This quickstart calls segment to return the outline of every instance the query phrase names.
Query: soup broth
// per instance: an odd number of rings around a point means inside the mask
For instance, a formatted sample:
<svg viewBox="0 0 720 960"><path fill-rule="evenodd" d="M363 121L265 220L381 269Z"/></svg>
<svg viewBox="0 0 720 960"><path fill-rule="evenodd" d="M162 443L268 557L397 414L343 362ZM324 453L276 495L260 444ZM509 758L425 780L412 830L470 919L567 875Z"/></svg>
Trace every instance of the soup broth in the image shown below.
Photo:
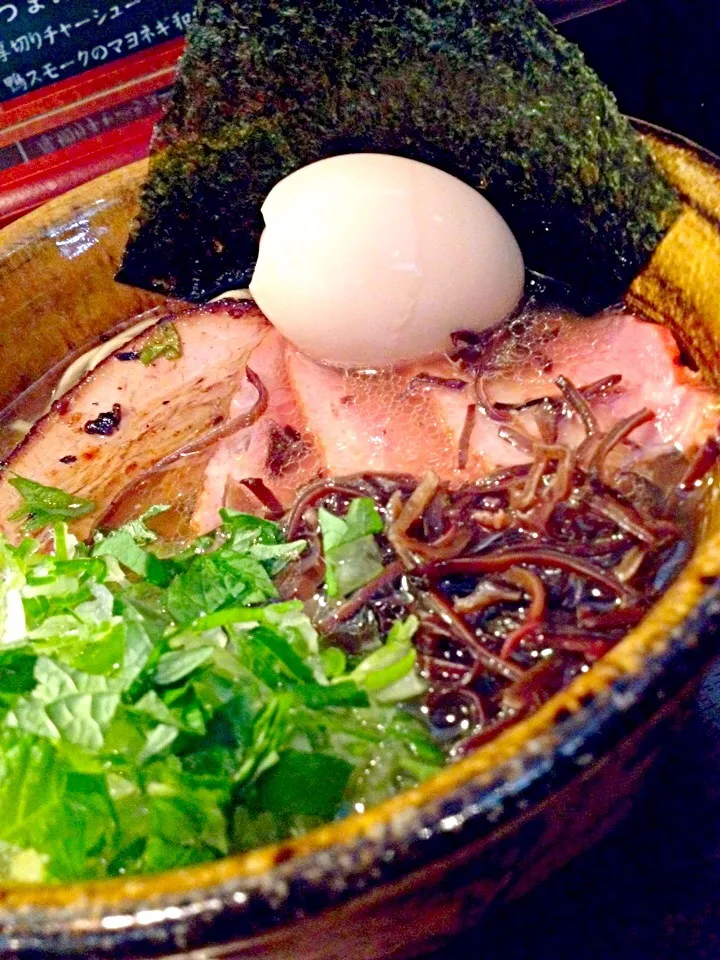
<svg viewBox="0 0 720 960"><path fill-rule="evenodd" d="M0 756L9 777L53 772L31 785L41 811L38 827L5 837L8 876L55 881L166 869L283 839L377 802L426 778L532 711L603 655L639 621L684 565L693 547L717 456L718 398L682 360L671 334L620 309L581 319L536 282L526 303L508 321L482 335L457 331L452 354L388 371L341 371L309 362L273 331L251 304L228 300L167 319L112 349L75 387L55 375L29 395L28 412L53 406L9 456L2 481L5 646L0 655ZM4 430L27 430L21 401L6 414Z"/></svg>

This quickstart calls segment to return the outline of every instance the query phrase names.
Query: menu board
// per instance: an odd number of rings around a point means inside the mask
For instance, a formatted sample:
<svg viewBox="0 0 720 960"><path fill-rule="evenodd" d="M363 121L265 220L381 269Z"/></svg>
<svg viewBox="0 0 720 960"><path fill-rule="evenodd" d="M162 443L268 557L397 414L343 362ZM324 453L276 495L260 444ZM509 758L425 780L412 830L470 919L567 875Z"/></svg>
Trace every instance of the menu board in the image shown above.
<svg viewBox="0 0 720 960"><path fill-rule="evenodd" d="M190 21L193 0L55 0L0 0L0 103L72 77L91 69L104 66L183 35Z"/></svg>

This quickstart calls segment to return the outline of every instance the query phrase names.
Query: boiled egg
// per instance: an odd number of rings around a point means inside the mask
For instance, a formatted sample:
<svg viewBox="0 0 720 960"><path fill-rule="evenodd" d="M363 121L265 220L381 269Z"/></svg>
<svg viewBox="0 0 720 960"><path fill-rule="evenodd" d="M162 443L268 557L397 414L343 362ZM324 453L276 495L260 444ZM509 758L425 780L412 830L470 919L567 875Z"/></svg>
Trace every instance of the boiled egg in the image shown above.
<svg viewBox="0 0 720 960"><path fill-rule="evenodd" d="M271 190L261 208L265 223L250 291L261 310L289 341L317 361L350 368L374 369L444 353L451 348L450 334L458 329L481 331L504 319L518 303L523 293L524 269L521 251L506 222L484 197L465 183L430 165L390 155L350 154L318 161L292 173Z"/></svg>

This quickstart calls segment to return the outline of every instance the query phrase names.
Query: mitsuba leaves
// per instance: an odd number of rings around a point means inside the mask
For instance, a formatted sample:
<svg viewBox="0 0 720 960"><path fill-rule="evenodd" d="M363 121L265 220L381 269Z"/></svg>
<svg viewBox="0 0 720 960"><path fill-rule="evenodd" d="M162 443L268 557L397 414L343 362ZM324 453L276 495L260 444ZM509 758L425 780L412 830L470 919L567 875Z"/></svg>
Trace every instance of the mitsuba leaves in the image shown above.
<svg viewBox="0 0 720 960"><path fill-rule="evenodd" d="M76 542L62 520L55 523L55 553L43 552L32 539L15 546L0 540L0 880L64 882L187 866L300 833L430 775L442 761L422 724L395 706L423 689L414 668L413 617L395 625L385 643L361 659L325 643L299 600L280 601L273 577L307 548L304 541L286 543L277 524L225 510L220 528L167 559L153 555L155 535L147 523L161 506L116 531L97 535L91 547ZM364 579L376 558L375 538L383 522L371 500L352 501L344 517L323 516L326 557L342 590ZM44 508L64 509L65 498L46 498Z"/></svg>
<svg viewBox="0 0 720 960"><path fill-rule="evenodd" d="M50 741L13 731L0 733L0 840L24 851L32 851L30 860L25 860L25 869L39 869L38 857L42 865L42 877L9 875L6 879L33 880L39 879L63 881L105 875L103 855L111 849L115 828L104 777L77 773ZM21 869L23 861L15 859L10 871Z"/></svg>
<svg viewBox="0 0 720 960"><path fill-rule="evenodd" d="M175 325L169 322L161 322L154 327L140 354L140 361L146 366L152 364L157 358L163 357L171 361L179 359L182 355L182 346L179 334Z"/></svg>
<svg viewBox="0 0 720 960"><path fill-rule="evenodd" d="M45 657L38 657L34 669L35 687L30 695L19 699L5 719L5 724L51 740L65 740L70 743L93 751L102 748L104 731L109 724L120 701L120 694L106 677L89 674L63 666Z"/></svg>
<svg viewBox="0 0 720 960"><path fill-rule="evenodd" d="M162 561L139 545L137 541L128 530L121 530L109 535L96 544L93 550L94 556L114 556L122 566L152 583L161 586L166 586L172 576L172 564Z"/></svg>
<svg viewBox="0 0 720 960"><path fill-rule="evenodd" d="M258 603L275 598L277 592L267 572L260 562L251 557L226 551L218 551L218 553L199 556L193 560L185 571L179 574L171 581L167 593L167 608L178 625L185 624L228 605Z"/></svg>
<svg viewBox="0 0 720 960"><path fill-rule="evenodd" d="M317 514L322 534L323 550L326 566L326 585L329 597L345 596L369 582L382 572L383 566L381 553L373 535L383 531L383 520L371 498L357 498L352 501L344 518L340 518L321 507Z"/></svg>
<svg viewBox="0 0 720 960"><path fill-rule="evenodd" d="M315 817L324 820L332 818L341 806L348 781L353 769L352 765L346 761L328 754L302 752L295 750L287 750L280 755L277 762L258 780L256 787L257 799L261 808L275 815L286 816L297 815Z"/></svg>
<svg viewBox="0 0 720 960"><path fill-rule="evenodd" d="M22 504L8 519L13 521L22 520L25 529L31 532L39 530L58 521L70 521L88 515L96 508L93 501L64 491L58 488L44 485L30 479L14 475L7 480L18 492L22 499Z"/></svg>

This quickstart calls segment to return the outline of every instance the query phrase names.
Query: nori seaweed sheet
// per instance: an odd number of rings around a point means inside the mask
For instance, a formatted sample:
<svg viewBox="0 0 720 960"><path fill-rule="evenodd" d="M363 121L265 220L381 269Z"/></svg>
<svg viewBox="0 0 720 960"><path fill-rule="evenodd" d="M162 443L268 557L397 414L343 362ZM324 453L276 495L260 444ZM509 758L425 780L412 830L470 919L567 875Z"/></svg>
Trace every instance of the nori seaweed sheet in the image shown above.
<svg viewBox="0 0 720 960"><path fill-rule="evenodd" d="M192 300L203 300L233 287L246 286L252 273L263 223L259 207L272 186L295 169L321 158L349 152L387 152L428 162L453 174L484 193L510 223L530 267L568 283L592 304L613 302L643 266L678 213L679 201L603 84L585 63L581 51L558 34L530 0L317 0L308 4L285 0L200 0L168 113L156 131L148 179L118 280Z"/></svg>

